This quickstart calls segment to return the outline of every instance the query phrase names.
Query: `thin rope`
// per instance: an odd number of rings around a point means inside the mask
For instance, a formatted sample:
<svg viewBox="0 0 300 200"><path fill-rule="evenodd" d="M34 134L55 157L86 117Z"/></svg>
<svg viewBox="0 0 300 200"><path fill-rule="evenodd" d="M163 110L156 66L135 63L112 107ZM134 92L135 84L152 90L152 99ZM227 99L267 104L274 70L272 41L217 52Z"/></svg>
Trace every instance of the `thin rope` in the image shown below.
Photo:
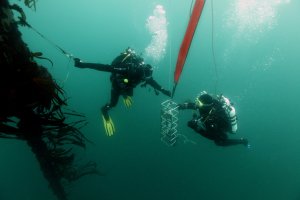
<svg viewBox="0 0 300 200"><path fill-rule="evenodd" d="M62 54L63 54L67 57L70 58L74 58L73 55L67 52L59 46L49 39L42 34L36 29L26 22L25 22L28 27L30 28L45 40L55 47L59 50L60 50Z"/></svg>
<svg viewBox="0 0 300 200"><path fill-rule="evenodd" d="M67 52L55 43L46 37L42 34L36 29L29 24L25 21L24 23L35 32L46 41L55 47L59 50L60 50L60 52L68 58L67 71L66 77L65 78L62 82L62 84L65 84L67 81L69 77L70 71L70 65L71 61L74 57L73 55Z"/></svg>
<svg viewBox="0 0 300 200"><path fill-rule="evenodd" d="M214 68L215 75L214 88L214 93L217 94L218 83L219 77L217 67L216 59L215 55L214 42L214 15L213 0L211 0L211 15L212 13L211 20L212 20L211 25L211 40L212 52Z"/></svg>
<svg viewBox="0 0 300 200"><path fill-rule="evenodd" d="M62 82L63 85L67 82L70 74L70 64L72 59L70 56L67 66L67 73L65 78Z"/></svg>
<svg viewBox="0 0 300 200"><path fill-rule="evenodd" d="M172 86L171 79L171 75L172 71L171 73L172 67L172 45L171 36L170 38L169 42L170 40L170 43L169 47L170 45L169 50L169 79L168 88L170 89Z"/></svg>

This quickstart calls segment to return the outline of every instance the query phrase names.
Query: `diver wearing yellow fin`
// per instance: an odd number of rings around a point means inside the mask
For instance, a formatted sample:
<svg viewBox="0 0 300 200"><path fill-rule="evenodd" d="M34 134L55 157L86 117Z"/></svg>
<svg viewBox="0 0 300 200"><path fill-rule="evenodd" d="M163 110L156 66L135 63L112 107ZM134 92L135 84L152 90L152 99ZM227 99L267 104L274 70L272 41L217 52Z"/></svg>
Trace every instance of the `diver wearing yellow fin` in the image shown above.
<svg viewBox="0 0 300 200"><path fill-rule="evenodd" d="M132 98L129 96L123 96L123 102L126 107L129 108L132 106L133 102Z"/></svg>
<svg viewBox="0 0 300 200"><path fill-rule="evenodd" d="M103 114L102 117L104 125L105 131L107 136L112 136L114 134L115 130L114 124L110 116L109 115L107 120L104 116Z"/></svg>
<svg viewBox="0 0 300 200"><path fill-rule="evenodd" d="M141 84L142 88L148 84L155 89L155 94L161 92L167 96L171 97L171 92L167 90L162 87L153 79L152 75L153 71L153 67L149 64L145 64L142 57L136 54L135 51L128 47L126 50L114 59L111 65L100 64L96 63L84 63L78 58L74 58L75 66L81 68L87 68L96 70L100 71L111 72L110 80L112 84L111 95L111 101L101 108L103 121L106 134L109 136L112 136L116 130L113 122L111 118L108 113L109 110L117 105L120 95L122 95L124 104L127 108L131 107L133 102L131 97L133 96L133 90L137 85Z"/></svg>
<svg viewBox="0 0 300 200"><path fill-rule="evenodd" d="M209 94L205 91L202 91L199 96L195 100L195 102L185 102L178 105L179 110L191 109L192 110L198 111L198 114L195 113L190 121L186 124L195 131L204 137L215 142L216 145L220 146L224 146L243 145L250 149L248 139L244 138L236 138L238 139L229 138L228 134L235 134L237 130L237 118L235 109L232 104L228 98L222 95L213 95Z"/></svg>

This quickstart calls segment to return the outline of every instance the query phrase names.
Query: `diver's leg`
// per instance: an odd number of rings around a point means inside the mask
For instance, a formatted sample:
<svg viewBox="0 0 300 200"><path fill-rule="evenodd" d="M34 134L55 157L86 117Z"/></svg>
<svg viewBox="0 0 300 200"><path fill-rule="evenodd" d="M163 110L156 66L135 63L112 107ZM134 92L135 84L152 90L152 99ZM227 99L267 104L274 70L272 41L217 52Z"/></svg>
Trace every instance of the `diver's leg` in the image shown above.
<svg viewBox="0 0 300 200"><path fill-rule="evenodd" d="M111 136L113 135L115 131L115 127L113 122L108 113L109 110L117 104L120 94L118 90L115 90L115 88L112 88L111 93L111 99L110 103L109 103L102 107L101 112L102 110L102 115L105 131L107 136Z"/></svg>
<svg viewBox="0 0 300 200"><path fill-rule="evenodd" d="M110 103L108 103L101 108L102 114L105 119L105 120L109 120L109 116L108 112L111 108L116 106L120 95L119 91L115 89L112 89L111 92L111 98Z"/></svg>
<svg viewBox="0 0 300 200"><path fill-rule="evenodd" d="M198 124L198 120L201 120L196 118L198 117L194 116L193 115L193 119L189 121L188 121L187 125L189 125L187 126L193 129L193 130L201 135L206 138L210 140L215 140L215 136L214 133L208 132L205 128L200 122Z"/></svg>

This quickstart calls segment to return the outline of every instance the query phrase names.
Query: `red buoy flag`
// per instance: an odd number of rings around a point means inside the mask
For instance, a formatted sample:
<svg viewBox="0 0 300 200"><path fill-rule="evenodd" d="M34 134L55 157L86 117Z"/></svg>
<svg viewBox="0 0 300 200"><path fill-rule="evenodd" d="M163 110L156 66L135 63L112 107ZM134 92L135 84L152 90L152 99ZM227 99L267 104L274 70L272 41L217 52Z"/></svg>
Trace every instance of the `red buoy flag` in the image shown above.
<svg viewBox="0 0 300 200"><path fill-rule="evenodd" d="M195 3L193 9L192 14L189 21L185 34L184 38L181 44L180 49L177 60L176 67L174 75L174 84L173 93L174 93L176 86L179 80L180 75L183 69L187 55L196 29L197 25L198 22L204 6L205 0L195 0Z"/></svg>

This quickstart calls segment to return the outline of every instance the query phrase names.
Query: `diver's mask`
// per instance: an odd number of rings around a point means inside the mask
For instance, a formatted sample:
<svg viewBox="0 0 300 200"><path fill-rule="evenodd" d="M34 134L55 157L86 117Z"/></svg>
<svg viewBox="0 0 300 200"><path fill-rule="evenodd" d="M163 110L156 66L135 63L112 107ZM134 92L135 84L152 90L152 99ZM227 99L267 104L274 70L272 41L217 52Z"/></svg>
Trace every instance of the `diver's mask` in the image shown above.
<svg viewBox="0 0 300 200"><path fill-rule="evenodd" d="M203 107L204 104L198 99L200 98L196 98L195 101L195 105L200 108Z"/></svg>

